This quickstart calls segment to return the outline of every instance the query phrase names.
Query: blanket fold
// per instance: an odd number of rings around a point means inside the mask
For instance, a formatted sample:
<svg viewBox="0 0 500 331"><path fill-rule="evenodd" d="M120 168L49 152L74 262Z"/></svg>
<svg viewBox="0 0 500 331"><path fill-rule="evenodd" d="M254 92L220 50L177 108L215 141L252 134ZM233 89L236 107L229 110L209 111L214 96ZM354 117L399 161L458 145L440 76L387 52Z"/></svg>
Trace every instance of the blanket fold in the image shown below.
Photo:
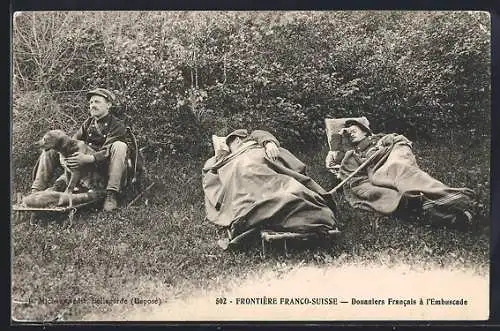
<svg viewBox="0 0 500 331"><path fill-rule="evenodd" d="M335 228L336 220L334 213L335 205L330 195L316 182L306 175L306 165L285 149L280 147L280 155L276 161L269 159L261 146L249 142L238 151L222 160L216 162L214 156L207 161L202 169L203 180L202 184L205 195L206 217L210 222L229 229L231 240L253 228L295 232L326 232Z"/></svg>
<svg viewBox="0 0 500 331"><path fill-rule="evenodd" d="M353 207L377 212L387 215L396 212L403 199L418 197L422 200L422 210L431 217L453 221L460 211L469 208L473 202L474 192L468 188L451 188L419 168L412 150L412 144L406 137L396 134L382 135L375 147L371 147L366 154L361 154L350 151L343 159L340 172L341 178L345 178L361 164L364 159L371 153L378 153L376 159L362 171L347 182L343 189L346 199Z"/></svg>

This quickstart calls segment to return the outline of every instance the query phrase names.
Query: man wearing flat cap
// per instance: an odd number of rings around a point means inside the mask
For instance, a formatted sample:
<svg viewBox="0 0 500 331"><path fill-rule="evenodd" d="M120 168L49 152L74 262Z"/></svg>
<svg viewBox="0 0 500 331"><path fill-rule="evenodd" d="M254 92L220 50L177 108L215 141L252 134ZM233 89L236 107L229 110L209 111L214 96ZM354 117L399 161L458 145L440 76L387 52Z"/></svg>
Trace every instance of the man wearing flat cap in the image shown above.
<svg viewBox="0 0 500 331"><path fill-rule="evenodd" d="M82 140L96 152L91 154L76 153L65 159L68 168L77 168L87 164L95 164L96 171L103 175L103 178L107 178L106 191L106 196L103 209L108 212L117 208L117 195L120 191L123 177L126 169L127 147L125 138L126 134L126 129L122 122L110 113L110 109L115 99L114 94L105 88L97 88L87 92L87 99L89 103L90 117L85 120L73 137L75 139ZM59 158L53 150L42 152L35 171L35 177L32 187L32 192L44 190L48 187L55 170L59 163ZM63 175L57 179L52 188L57 191L65 190L66 180Z"/></svg>
<svg viewBox="0 0 500 331"><path fill-rule="evenodd" d="M332 159L326 162L339 165L338 178L346 181L343 186L345 199L354 207L387 215L396 214L407 216L409 212L416 211L432 222L449 225L463 229L467 229L474 225L474 193L471 189L464 187L451 187L438 180L420 168L412 151L412 142L402 135L394 133L390 134L373 133L366 118L346 120L344 126L339 132L340 136L347 139L350 143L346 151L341 151Z"/></svg>
<svg viewBox="0 0 500 331"><path fill-rule="evenodd" d="M314 233L318 235L324 235L335 228L336 218L334 214L335 204L330 195L306 173L306 165L289 151L282 147L274 135L264 130L255 130L250 133L244 129L238 129L223 137L226 147L218 140L214 140L214 155L205 162L202 171L202 185L204 192L206 219L211 222L226 229L229 236L218 241L219 246L225 249L237 244L256 230L267 230L304 233ZM217 149L224 149L227 153L220 153L218 158Z"/></svg>
<svg viewBox="0 0 500 331"><path fill-rule="evenodd" d="M374 134L370 128L368 120L365 118L360 118L359 120L353 119L349 119L344 122L343 126L338 133L338 140L337 144L354 149L358 154L358 158L365 159L373 154L376 150L377 143L381 144L380 139L383 138L384 134ZM345 155L345 150L340 151L329 152L326 159L327 168L335 169L334 173L339 175L337 171L340 164Z"/></svg>
<svg viewBox="0 0 500 331"><path fill-rule="evenodd" d="M279 147L280 145L277 139L270 133L266 131L262 130L255 130L250 133L250 135L246 129L237 129L226 136L225 140L226 144L229 148L231 153L234 153L240 148L248 141L254 141L265 148L266 155L272 159L276 159L279 153Z"/></svg>

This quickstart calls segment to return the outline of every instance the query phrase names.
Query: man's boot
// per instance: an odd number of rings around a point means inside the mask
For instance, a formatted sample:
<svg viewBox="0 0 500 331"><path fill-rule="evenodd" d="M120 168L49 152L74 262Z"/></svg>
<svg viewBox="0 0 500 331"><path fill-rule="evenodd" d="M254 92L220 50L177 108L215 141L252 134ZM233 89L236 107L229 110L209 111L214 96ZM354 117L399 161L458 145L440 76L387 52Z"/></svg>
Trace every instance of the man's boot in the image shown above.
<svg viewBox="0 0 500 331"><path fill-rule="evenodd" d="M111 211L117 208L118 204L117 203L117 192L112 190L107 190L103 208L104 211Z"/></svg>

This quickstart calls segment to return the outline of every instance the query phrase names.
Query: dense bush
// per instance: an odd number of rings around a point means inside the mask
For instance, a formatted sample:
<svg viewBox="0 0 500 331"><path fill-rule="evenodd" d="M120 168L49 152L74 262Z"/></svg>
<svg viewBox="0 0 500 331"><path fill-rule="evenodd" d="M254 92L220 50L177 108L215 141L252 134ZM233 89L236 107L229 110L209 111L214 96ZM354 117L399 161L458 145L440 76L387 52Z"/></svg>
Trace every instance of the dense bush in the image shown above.
<svg viewBox="0 0 500 331"><path fill-rule="evenodd" d="M238 127L267 129L275 133L284 144L295 148L325 145L323 121L326 116L342 117L362 114L371 119L375 131L400 131L415 140L445 134L448 138L489 136L490 86L490 26L488 13L477 12L355 12L77 12L23 13L15 17L13 34L14 162L28 162L28 144L55 124L70 130L87 115L83 91L98 86L106 87L117 92L118 100L115 112L135 128L141 144L156 153L185 153L196 154L209 149L210 134L225 134Z"/></svg>

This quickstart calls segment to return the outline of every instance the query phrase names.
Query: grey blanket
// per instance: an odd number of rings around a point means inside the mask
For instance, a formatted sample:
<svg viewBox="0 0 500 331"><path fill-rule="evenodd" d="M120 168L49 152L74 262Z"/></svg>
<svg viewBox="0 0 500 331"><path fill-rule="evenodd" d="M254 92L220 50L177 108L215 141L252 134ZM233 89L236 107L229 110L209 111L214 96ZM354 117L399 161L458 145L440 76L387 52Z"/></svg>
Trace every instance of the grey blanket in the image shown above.
<svg viewBox="0 0 500 331"><path fill-rule="evenodd" d="M253 229L264 229L305 233L310 232L326 232L336 228L336 218L334 214L334 202L322 187L305 174L305 165L287 150L280 147L280 156L275 162L266 156L264 148L252 143L248 143L240 150L217 162L214 156L206 162L203 169L203 188L205 196L206 217L212 223L228 228L231 240Z"/></svg>

